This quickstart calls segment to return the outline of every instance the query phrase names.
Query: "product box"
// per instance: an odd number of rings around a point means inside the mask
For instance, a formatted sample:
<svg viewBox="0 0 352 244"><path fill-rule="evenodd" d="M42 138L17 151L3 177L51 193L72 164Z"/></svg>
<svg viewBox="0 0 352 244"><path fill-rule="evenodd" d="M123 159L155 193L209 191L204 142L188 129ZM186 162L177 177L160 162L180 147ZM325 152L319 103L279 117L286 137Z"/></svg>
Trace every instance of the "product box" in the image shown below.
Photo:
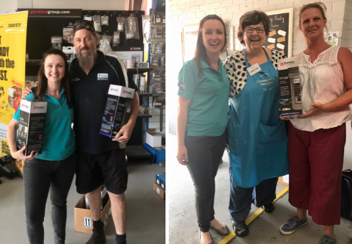
<svg viewBox="0 0 352 244"><path fill-rule="evenodd" d="M166 186L165 182L166 184L165 177L165 173L158 173L160 174L156 174L156 182L162 189L166 190Z"/></svg>
<svg viewBox="0 0 352 244"><path fill-rule="evenodd" d="M44 137L45 123L47 108L47 101L38 100L30 101L22 98L20 108L20 117L18 131L17 141L17 145L19 149L26 145L27 146L24 152L26 156L30 154L32 150L40 155L42 153L43 143Z"/></svg>
<svg viewBox="0 0 352 244"><path fill-rule="evenodd" d="M82 195L82 196L76 205L74 209L74 230L78 232L81 232L91 234L93 226L93 222L91 218L91 213L89 209L86 209L85 200L85 195ZM109 219L111 215L111 205L110 198L108 201L101 212L101 216L102 220L104 223L104 228L106 228Z"/></svg>
<svg viewBox="0 0 352 244"><path fill-rule="evenodd" d="M156 129L148 129L146 132L146 142L149 146L154 147L161 147L162 145L162 135L156 132L155 133Z"/></svg>
<svg viewBox="0 0 352 244"><path fill-rule="evenodd" d="M301 81L299 72L298 61L297 57L291 57L293 58L288 58L281 60L278 70L279 78L280 103L281 113L282 117L296 117L302 114L301 88Z"/></svg>
<svg viewBox="0 0 352 244"><path fill-rule="evenodd" d="M134 89L116 85L110 85L107 97L107 100L104 113L102 120L102 126L101 124L100 134L107 136L111 138L115 137L118 132L121 128L121 127L127 123L130 117L131 110L134 93Z"/></svg>
<svg viewBox="0 0 352 244"><path fill-rule="evenodd" d="M153 188L156 193L157 191L157 193L161 198L165 200L165 190L161 188L158 184L154 182L153 184Z"/></svg>

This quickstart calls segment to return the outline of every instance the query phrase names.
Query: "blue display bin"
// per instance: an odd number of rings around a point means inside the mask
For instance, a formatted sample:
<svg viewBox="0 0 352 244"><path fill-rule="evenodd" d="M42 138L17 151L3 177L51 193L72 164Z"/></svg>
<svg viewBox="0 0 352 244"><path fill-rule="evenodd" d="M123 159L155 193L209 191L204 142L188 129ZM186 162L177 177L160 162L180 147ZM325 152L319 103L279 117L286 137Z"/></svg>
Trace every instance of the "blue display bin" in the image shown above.
<svg viewBox="0 0 352 244"><path fill-rule="evenodd" d="M151 147L147 144L145 142L144 147L145 148L153 155L153 161L152 159L153 164L155 161L158 165L161 162L165 161L165 149L159 147L155 148Z"/></svg>

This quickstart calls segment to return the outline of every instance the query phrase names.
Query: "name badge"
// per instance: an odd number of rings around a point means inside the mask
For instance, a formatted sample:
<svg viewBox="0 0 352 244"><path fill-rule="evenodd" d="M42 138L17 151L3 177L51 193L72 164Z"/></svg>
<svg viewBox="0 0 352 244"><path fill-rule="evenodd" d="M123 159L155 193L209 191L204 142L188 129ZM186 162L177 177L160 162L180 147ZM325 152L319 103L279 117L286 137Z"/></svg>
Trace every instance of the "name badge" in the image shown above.
<svg viewBox="0 0 352 244"><path fill-rule="evenodd" d="M98 73L97 78L97 80L108 80L108 74L106 73Z"/></svg>
<svg viewBox="0 0 352 244"><path fill-rule="evenodd" d="M248 72L250 75L251 76L252 76L260 71L261 71L261 69L259 65L258 64L257 62L256 64L255 64L248 68Z"/></svg>

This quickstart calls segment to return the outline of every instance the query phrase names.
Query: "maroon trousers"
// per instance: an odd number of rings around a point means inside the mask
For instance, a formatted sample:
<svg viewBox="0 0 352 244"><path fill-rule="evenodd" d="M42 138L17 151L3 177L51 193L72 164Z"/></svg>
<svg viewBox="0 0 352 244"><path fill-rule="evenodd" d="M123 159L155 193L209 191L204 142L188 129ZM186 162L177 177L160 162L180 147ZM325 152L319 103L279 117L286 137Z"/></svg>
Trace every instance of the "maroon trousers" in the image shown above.
<svg viewBox="0 0 352 244"><path fill-rule="evenodd" d="M336 225L340 223L341 178L344 154L344 148L346 137L346 128L345 124L331 129L320 129L313 132L302 131L297 129L289 122L288 137L289 167L290 168L289 181L289 201L294 207L302 209L307 209L308 213L316 224L323 225Z"/></svg>

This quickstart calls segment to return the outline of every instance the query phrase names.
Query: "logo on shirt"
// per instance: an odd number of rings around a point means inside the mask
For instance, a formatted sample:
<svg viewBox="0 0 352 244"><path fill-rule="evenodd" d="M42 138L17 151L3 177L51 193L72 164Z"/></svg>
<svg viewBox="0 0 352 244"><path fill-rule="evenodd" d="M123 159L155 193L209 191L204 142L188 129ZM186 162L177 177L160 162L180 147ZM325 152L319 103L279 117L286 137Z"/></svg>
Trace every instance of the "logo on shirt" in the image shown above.
<svg viewBox="0 0 352 244"><path fill-rule="evenodd" d="M73 81L72 82L81 80L79 78L75 78L71 80Z"/></svg>
<svg viewBox="0 0 352 244"><path fill-rule="evenodd" d="M179 87L181 90L185 90L185 84L182 82L179 83Z"/></svg>
<svg viewBox="0 0 352 244"><path fill-rule="evenodd" d="M106 73L99 73L97 76L97 80L108 80L108 74Z"/></svg>

